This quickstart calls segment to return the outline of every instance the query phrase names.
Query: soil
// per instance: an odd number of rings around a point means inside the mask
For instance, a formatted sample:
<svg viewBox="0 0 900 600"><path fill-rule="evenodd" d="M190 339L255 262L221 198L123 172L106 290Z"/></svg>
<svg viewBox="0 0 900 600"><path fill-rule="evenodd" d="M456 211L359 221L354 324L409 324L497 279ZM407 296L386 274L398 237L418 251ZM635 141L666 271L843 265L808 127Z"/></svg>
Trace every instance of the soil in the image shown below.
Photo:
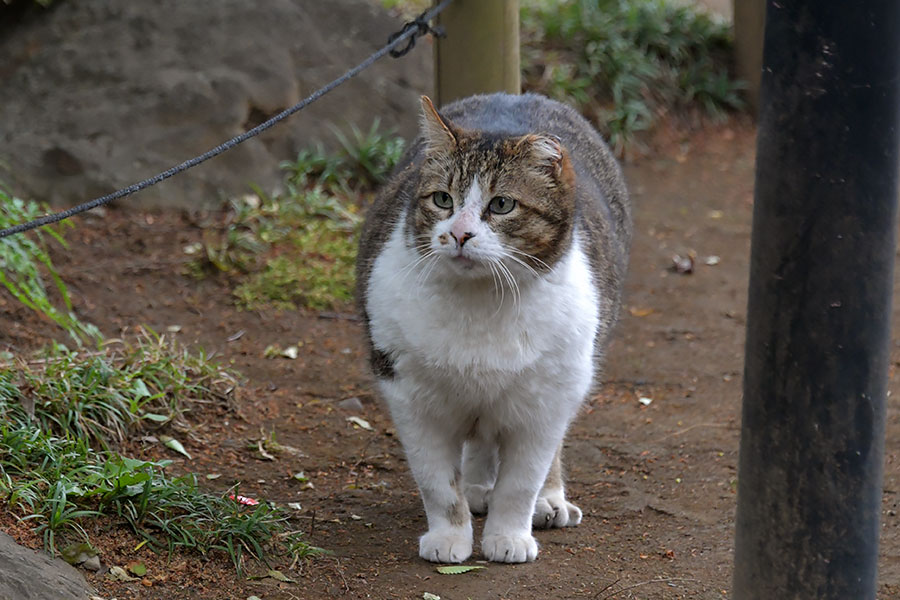
<svg viewBox="0 0 900 600"><path fill-rule="evenodd" d="M182 213L145 213L114 209L82 220L67 235L71 249L55 257L81 316L99 325L107 336L127 335L142 323L160 332L179 325L178 340L211 351L246 377L237 414L198 423L196 440L185 440L192 462L172 455L176 470L223 474L209 485L217 490L241 481L240 494L279 503L300 502L294 525L329 554L295 565L276 565L296 583L239 578L225 557L155 556L122 529L100 524L89 529L106 566L145 561L149 573L140 581L113 584L100 575L85 573L104 598L197 599L398 598L422 598L425 591L452 600L567 598L723 599L730 591L755 137L752 125L734 120L673 141L657 152L625 168L636 207L636 225L626 302L599 393L588 400L566 443L569 494L586 516L577 528L537 532L542 551L536 563L517 565L488 564L486 569L457 576L441 575L417 556L417 537L426 529L423 510L388 416L374 394L359 323L349 313L241 312L234 307L226 280L214 278L198 281L183 275L184 247L202 239L201 217ZM900 411L892 400L888 413L879 599L900 598L900 526L896 515L900 485ZM24 354L60 333L0 293L0 349ZM302 450L303 456L260 461L246 445L271 430L279 442ZM263 358L269 344L288 345L302 342L297 360ZM34 546L40 541L6 515L0 522L19 542ZM671 269L673 254L694 255L694 272L685 275ZM374 431L361 430L346 419L356 414L370 423ZM890 386L895 398L900 390L897 372L892 366ZM291 478L303 470L313 487ZM900 364L900 347L893 345L892 365Z"/></svg>

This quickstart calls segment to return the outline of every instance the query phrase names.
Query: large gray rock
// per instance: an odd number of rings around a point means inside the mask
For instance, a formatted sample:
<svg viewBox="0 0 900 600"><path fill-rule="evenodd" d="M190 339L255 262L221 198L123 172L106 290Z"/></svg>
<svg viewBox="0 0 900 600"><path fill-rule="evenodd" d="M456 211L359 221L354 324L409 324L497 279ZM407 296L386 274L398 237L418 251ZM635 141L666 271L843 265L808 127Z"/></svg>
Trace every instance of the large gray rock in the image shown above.
<svg viewBox="0 0 900 600"><path fill-rule="evenodd" d="M96 593L85 581L80 573L62 560L52 558L47 554L17 545L10 536L0 531L0 600L86 600Z"/></svg>
<svg viewBox="0 0 900 600"><path fill-rule="evenodd" d="M148 3L125 0L63 0L49 14L16 28L0 42L0 166L0 180L6 180L18 193L56 204L71 204L90 199L154 174L206 150L292 105L384 44L389 34L403 24L366 0L268 0L258 3L245 0L156 0ZM349 83L268 132L207 163L122 202L137 206L200 206L221 201L222 196L245 193L253 181L269 191L282 180L278 164L319 139L327 144L334 139L331 127L347 130L349 122L367 130L374 118L408 136L413 133L418 95L431 91L429 40L420 40L421 47L400 60L387 57Z"/></svg>

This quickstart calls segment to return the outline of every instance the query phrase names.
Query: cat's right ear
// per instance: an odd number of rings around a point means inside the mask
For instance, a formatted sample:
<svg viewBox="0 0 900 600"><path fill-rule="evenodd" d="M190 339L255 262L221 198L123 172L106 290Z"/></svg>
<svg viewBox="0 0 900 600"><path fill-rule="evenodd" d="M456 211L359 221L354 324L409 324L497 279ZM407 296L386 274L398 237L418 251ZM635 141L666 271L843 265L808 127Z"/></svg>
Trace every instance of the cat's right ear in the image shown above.
<svg viewBox="0 0 900 600"><path fill-rule="evenodd" d="M422 95L421 100L422 107L421 120L421 127L423 138L425 139L427 152L448 152L454 149L457 143L457 134L451 124L438 113L429 97Z"/></svg>

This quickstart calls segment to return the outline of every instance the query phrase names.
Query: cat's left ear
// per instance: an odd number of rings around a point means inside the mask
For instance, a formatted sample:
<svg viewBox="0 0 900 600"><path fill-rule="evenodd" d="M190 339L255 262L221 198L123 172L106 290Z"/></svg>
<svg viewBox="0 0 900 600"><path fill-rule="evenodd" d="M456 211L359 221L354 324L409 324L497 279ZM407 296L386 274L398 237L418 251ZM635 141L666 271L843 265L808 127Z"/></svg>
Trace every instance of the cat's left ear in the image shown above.
<svg viewBox="0 0 900 600"><path fill-rule="evenodd" d="M452 124L438 113L429 97L422 95L421 100L422 105L421 124L422 133L427 145L427 151L431 152L438 151L449 152L457 145L457 133Z"/></svg>
<svg viewBox="0 0 900 600"><path fill-rule="evenodd" d="M525 151L534 164L544 170L556 180L561 180L568 165L568 156L558 136L547 134L530 134L523 137L519 143L519 149Z"/></svg>

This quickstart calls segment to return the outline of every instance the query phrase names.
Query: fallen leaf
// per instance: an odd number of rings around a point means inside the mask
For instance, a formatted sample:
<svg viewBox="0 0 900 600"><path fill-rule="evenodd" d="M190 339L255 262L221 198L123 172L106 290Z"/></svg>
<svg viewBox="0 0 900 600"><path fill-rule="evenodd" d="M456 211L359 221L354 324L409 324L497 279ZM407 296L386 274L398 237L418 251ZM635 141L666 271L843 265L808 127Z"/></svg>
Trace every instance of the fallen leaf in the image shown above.
<svg viewBox="0 0 900 600"><path fill-rule="evenodd" d="M705 264L709 266L713 266L718 265L721 261L720 257L719 256L711 255L713 256L708 256L704 261Z"/></svg>
<svg viewBox="0 0 900 600"><path fill-rule="evenodd" d="M187 452L181 442L169 436L164 435L159 438L162 443L167 447L183 455L189 459L192 459L191 455Z"/></svg>
<svg viewBox="0 0 900 600"><path fill-rule="evenodd" d="M118 566L112 566L106 576L112 581L132 581L136 579L136 578L130 576L122 567Z"/></svg>
<svg viewBox="0 0 900 600"><path fill-rule="evenodd" d="M307 482L308 478L302 470L301 472L294 473L292 477L296 480L302 483Z"/></svg>
<svg viewBox="0 0 900 600"><path fill-rule="evenodd" d="M374 428L365 420L357 416L347 416L346 420L363 429L369 431L374 431Z"/></svg>
<svg viewBox="0 0 900 600"><path fill-rule="evenodd" d="M147 573L147 569L144 563L140 562L132 562L126 565L129 572L139 577L143 577Z"/></svg>
<svg viewBox="0 0 900 600"><path fill-rule="evenodd" d="M644 317L649 315L654 312L654 308L642 307L633 307L629 307L629 312L632 316L639 317Z"/></svg>
<svg viewBox="0 0 900 600"><path fill-rule="evenodd" d="M159 423L164 423L170 420L169 416L153 413L143 413L142 417L153 421Z"/></svg>
<svg viewBox="0 0 900 600"><path fill-rule="evenodd" d="M299 355L299 350L297 346L290 346L281 352L281 356L292 360L296 359Z"/></svg>
<svg viewBox="0 0 900 600"><path fill-rule="evenodd" d="M647 397L639 397L638 400L641 404L645 406L649 406L653 401L651 398Z"/></svg>
<svg viewBox="0 0 900 600"><path fill-rule="evenodd" d="M177 333L181 331L183 326L179 325L171 325L167 327L167 331L171 333Z"/></svg>
<svg viewBox="0 0 900 600"><path fill-rule="evenodd" d="M441 574L450 575L456 575L478 570L485 569L486 567L479 565L449 565L447 566L440 566L436 567L436 571Z"/></svg>
<svg viewBox="0 0 900 600"><path fill-rule="evenodd" d="M300 503L296 502L290 502L292 503L287 503L287 506L292 509L299 511L303 509Z"/></svg>
<svg viewBox="0 0 900 600"><path fill-rule="evenodd" d="M209 473L204 477L209 480L213 480L217 479L221 477L221 473Z"/></svg>
<svg viewBox="0 0 900 600"><path fill-rule="evenodd" d="M282 351L281 347L277 344L271 344L264 349L263 356L266 358L275 358L281 355Z"/></svg>
<svg viewBox="0 0 900 600"><path fill-rule="evenodd" d="M286 576L280 571L272 569L267 571L267 576L278 581L288 583L293 583L294 581Z"/></svg>
<svg viewBox="0 0 900 600"><path fill-rule="evenodd" d="M440 596L435 595L428 592L424 592L422 596L423 600L441 600Z"/></svg>

